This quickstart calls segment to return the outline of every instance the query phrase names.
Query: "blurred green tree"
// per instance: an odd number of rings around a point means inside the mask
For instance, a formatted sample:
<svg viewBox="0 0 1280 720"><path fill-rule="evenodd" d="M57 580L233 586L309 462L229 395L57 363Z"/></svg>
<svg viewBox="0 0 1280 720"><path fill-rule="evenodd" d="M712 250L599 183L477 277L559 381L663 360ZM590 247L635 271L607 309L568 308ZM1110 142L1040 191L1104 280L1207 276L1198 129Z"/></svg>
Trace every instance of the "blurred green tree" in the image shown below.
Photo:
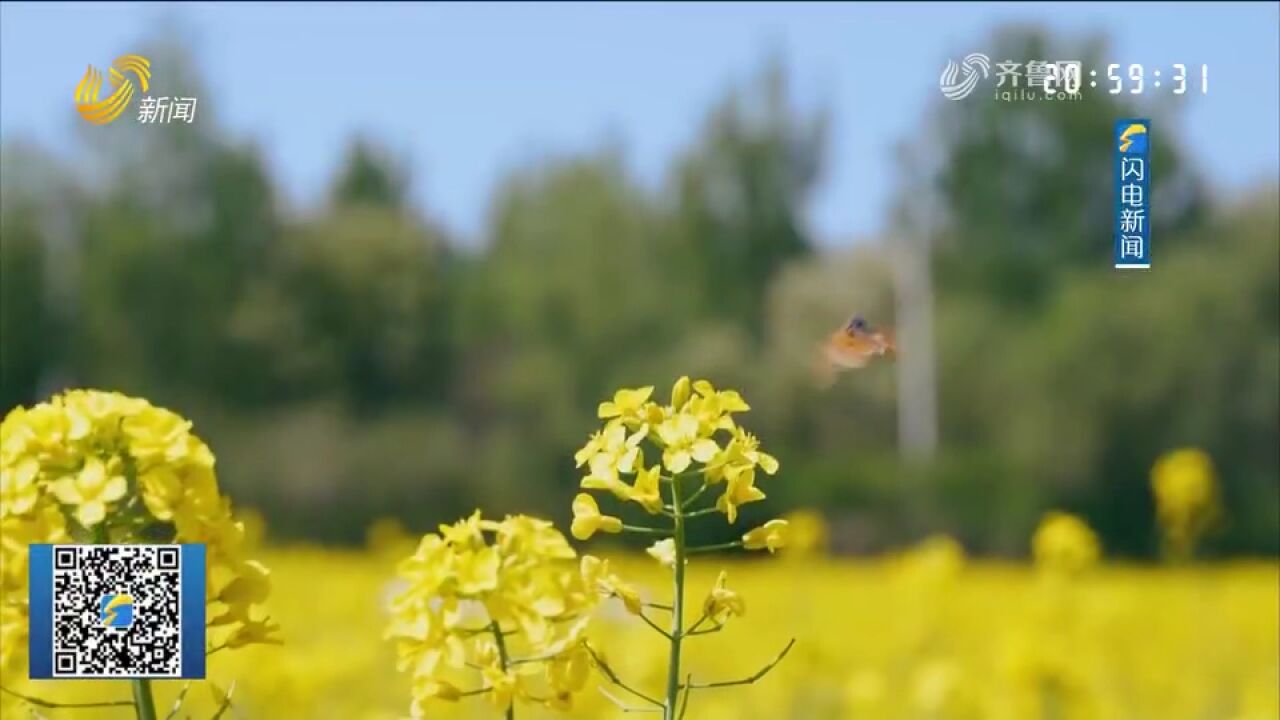
<svg viewBox="0 0 1280 720"><path fill-rule="evenodd" d="M16 404L33 402L70 380L75 346L68 335L76 323L78 269L81 264L78 243L80 221L88 199L69 168L56 157L34 145L20 140L0 146L0 335L0 413Z"/></svg>
<svg viewBox="0 0 1280 720"><path fill-rule="evenodd" d="M605 389L632 376L643 354L667 346L686 331L693 317L696 292L666 236L652 202L628 179L618 156L608 155L549 162L539 169L515 175L499 192L492 214L491 237L481 278L483 310L469 319L471 337L500 337L503 347L494 361L502 377L524 376L523 362L544 352L554 356L565 374L568 407L581 407Z"/></svg>
<svg viewBox="0 0 1280 720"><path fill-rule="evenodd" d="M1217 538L1218 548L1279 550L1280 520L1274 511L1278 504L1276 438L1280 436L1280 281L1275 268L1280 253L1280 227L1274 195L1224 212L1202 229L1192 231L1174 248L1162 251L1159 268L1133 279L1102 271L1071 277L1040 321L1014 334L996 366L1004 374L1007 390L1000 398L1017 411L991 415L992 437L1030 478L1049 484L1056 500L1085 509L1112 549L1131 554L1149 554L1157 549L1148 471L1155 457L1175 447L1194 446L1211 453L1224 484L1229 532Z"/></svg>
<svg viewBox="0 0 1280 720"><path fill-rule="evenodd" d="M117 123L105 126L82 126L90 198L79 218L80 238L74 377L81 383L116 387L162 400L197 397L250 401L256 363L237 352L228 335L230 317L279 229L272 184L256 148L227 141L207 102L198 106L196 122L152 125ZM193 60L178 45L163 43L144 50L155 67L165 69L154 91L206 96Z"/></svg>
<svg viewBox="0 0 1280 720"><path fill-rule="evenodd" d="M554 478L561 485L575 481L569 458L596 403L616 386L651 383L652 359L685 333L696 310L697 291L663 233L661 219L650 200L629 180L618 156L606 151L591 156L553 160L510 177L499 190L490 215L489 244L469 268L460 307L459 365L467 368L460 411L493 450L483 454L482 485L504 489L503 506L514 509L522 496L540 506L546 501L535 486L511 482L514 477Z"/></svg>
<svg viewBox="0 0 1280 720"><path fill-rule="evenodd" d="M44 285L46 257L35 213L26 207L6 208L0 214L0 326L4 330L0 344L0 403L5 407L34 402L41 373L50 360L44 338L53 337Z"/></svg>
<svg viewBox="0 0 1280 720"><path fill-rule="evenodd" d="M1084 512L1111 552L1146 553L1154 547L1147 471L1154 456L1176 445L1204 446L1218 463L1230 524L1216 542L1218 550L1277 552L1275 437L1280 436L1280 304L1275 187L1255 201L1206 213L1197 175L1180 157L1171 125L1156 117L1157 271L1120 277L1110 271L1110 123L1133 109L1105 94L1074 101L1008 103L976 97L946 107L911 145L900 205L936 248L934 270L941 445L932 464L905 464L896 457L894 424L902 364L878 363L819 393L809 379L815 344L855 306L878 320L903 315L892 238L848 251L816 250L803 220L824 161L826 114L796 108L779 62L719 104L658 195L643 191L614 150L542 161L515 173L497 188L483 243L462 248L407 201L410 176L391 154L367 139L352 142L323 205L283 216L257 148L229 141L189 59L173 46L148 49L174 94L199 94L202 113L193 125L83 127L74 178L43 155L5 146L0 191L0 398L5 410L68 383L114 387L186 409L219 452L222 480L249 504L261 506L280 535L357 542L370 519L391 513L422 529L480 504L489 512L533 511L563 518L578 475L570 460L599 401L620 386L657 385L661 394L683 372L742 388L754 409L747 421L782 459L786 478L743 514L744 527L782 507L817 506L832 514L838 548L872 550L944 529L978 550L1020 553L1040 512L1053 505ZM1098 41L1077 52L1040 31L1010 28L996 36L999 59L1099 58Z"/></svg>
<svg viewBox="0 0 1280 720"><path fill-rule="evenodd" d="M446 294L444 275L444 238L406 214L367 205L337 208L284 230L267 254L259 274L242 295L228 326L239 347L257 360L258 396L268 403L338 395L360 411L387 405L438 402L448 381Z"/></svg>
<svg viewBox="0 0 1280 720"><path fill-rule="evenodd" d="M785 68L778 59L767 64L754 85L733 91L709 113L701 138L676 165L674 184L676 233L691 250L706 307L713 315L747 328L752 337L759 340L763 329L764 298L773 276L786 262L811 252L814 245L805 220L810 197L821 176L825 155L829 114L823 109L808 114L793 106Z"/></svg>
<svg viewBox="0 0 1280 720"><path fill-rule="evenodd" d="M333 185L330 194L330 202L334 205L356 205L363 204L395 209L404 208L408 186L408 171L395 163L392 156L365 138L359 138L350 145L340 173Z"/></svg>

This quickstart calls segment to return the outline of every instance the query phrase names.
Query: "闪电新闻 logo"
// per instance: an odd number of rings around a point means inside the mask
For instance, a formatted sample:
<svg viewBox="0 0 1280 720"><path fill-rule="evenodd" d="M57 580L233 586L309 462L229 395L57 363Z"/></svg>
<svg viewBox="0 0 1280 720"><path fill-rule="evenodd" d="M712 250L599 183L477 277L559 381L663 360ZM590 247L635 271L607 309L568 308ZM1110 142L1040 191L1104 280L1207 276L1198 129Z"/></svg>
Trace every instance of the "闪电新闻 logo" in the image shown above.
<svg viewBox="0 0 1280 720"><path fill-rule="evenodd" d="M132 625L134 607L132 595L120 593L122 594L108 594L101 596L99 604L99 618L102 625L108 628L127 628Z"/></svg>
<svg viewBox="0 0 1280 720"><path fill-rule="evenodd" d="M100 125L112 122L128 107L135 93L135 81L144 94L148 89L151 75L149 59L138 55L123 55L113 62L108 75L112 89L111 94L104 99L100 99L103 76L97 68L90 64L75 91L76 107L82 117L89 122Z"/></svg>
<svg viewBox="0 0 1280 720"><path fill-rule="evenodd" d="M1120 135L1118 147L1118 151L1123 154L1134 154L1141 155L1146 153L1148 149L1147 140L1147 127L1141 123L1131 123Z"/></svg>
<svg viewBox="0 0 1280 720"><path fill-rule="evenodd" d="M949 59L946 66L940 75L939 86L944 96L952 100L959 100L971 94L979 81L986 78L990 71L990 59L983 53L972 53L964 57L963 61L958 64L953 60Z"/></svg>

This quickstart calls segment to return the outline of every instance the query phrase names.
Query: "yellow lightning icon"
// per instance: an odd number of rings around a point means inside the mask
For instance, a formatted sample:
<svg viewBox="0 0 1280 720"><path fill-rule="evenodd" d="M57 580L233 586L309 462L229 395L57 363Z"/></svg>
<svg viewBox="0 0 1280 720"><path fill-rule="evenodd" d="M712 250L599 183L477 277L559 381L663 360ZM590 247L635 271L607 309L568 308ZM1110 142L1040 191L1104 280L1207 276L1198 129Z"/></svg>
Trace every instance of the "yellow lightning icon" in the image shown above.
<svg viewBox="0 0 1280 720"><path fill-rule="evenodd" d="M1127 151L1133 141L1131 136L1139 134L1145 134L1147 131L1145 125L1138 123L1134 123L1125 129L1120 136L1120 142L1119 151L1123 153Z"/></svg>
<svg viewBox="0 0 1280 720"><path fill-rule="evenodd" d="M115 621L119 607L125 605L130 605L134 602L132 596L128 594L121 594L115 596L109 601L104 609L106 616L103 624L109 627L113 625Z"/></svg>

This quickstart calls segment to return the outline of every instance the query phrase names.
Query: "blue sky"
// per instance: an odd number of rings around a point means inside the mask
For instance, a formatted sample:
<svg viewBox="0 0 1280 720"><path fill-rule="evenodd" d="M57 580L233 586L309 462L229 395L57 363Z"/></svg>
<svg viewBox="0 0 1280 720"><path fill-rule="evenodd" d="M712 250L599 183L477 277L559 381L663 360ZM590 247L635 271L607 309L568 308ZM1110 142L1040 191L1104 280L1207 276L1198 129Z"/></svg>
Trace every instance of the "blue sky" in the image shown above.
<svg viewBox="0 0 1280 720"><path fill-rule="evenodd" d="M67 157L76 149L71 93L88 63L103 67L164 27L180 27L205 76L208 89L197 119L215 120L237 137L256 141L290 201L304 206L319 199L352 133L372 135L404 157L413 173L415 201L466 238L481 233L494 185L510 170L547 155L587 150L620 140L635 176L656 188L674 156L696 139L704 113L731 83L748 81L770 51L779 51L789 66L798 103L807 108L826 103L834 110L830 167L810 217L823 242L834 243L885 231L885 212L895 179L893 145L919 127L927 107L943 102L936 83L947 58L984 50L990 29L1003 22L1033 22L1070 35L1103 30L1111 39L1110 62L1169 68L1175 63L1210 66L1210 92L1175 97L1152 88L1142 101L1173 104L1184 145L1223 195L1276 177L1280 163L1280 11L1276 3L970 4L478 4L456 5L299 3L157 4L5 4L0 5L0 140L31 138Z"/></svg>

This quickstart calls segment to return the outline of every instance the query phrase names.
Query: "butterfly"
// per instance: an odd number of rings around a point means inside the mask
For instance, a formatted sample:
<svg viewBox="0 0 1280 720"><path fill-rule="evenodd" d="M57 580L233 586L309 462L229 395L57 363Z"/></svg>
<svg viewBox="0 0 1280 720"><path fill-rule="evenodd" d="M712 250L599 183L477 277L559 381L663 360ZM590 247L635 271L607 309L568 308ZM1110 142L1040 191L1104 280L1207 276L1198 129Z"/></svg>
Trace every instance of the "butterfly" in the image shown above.
<svg viewBox="0 0 1280 720"><path fill-rule="evenodd" d="M833 383L838 371L865 367L874 357L897 353L893 332L887 329L881 330L873 329L869 323L859 315L854 315L846 324L831 334L819 347L815 365L815 377L820 386L827 387Z"/></svg>

